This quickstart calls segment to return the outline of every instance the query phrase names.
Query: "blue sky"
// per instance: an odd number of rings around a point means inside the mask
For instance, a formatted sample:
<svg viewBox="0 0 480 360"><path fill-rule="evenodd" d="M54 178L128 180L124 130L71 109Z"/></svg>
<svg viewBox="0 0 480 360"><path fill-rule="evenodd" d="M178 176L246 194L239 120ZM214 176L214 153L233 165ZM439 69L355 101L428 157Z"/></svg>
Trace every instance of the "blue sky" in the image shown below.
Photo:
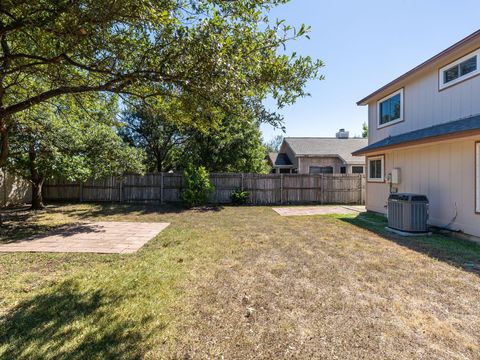
<svg viewBox="0 0 480 360"><path fill-rule="evenodd" d="M272 18L286 19L288 23L297 27L304 23L312 27L311 40L304 39L287 45L287 52L296 51L300 54L320 58L326 66L320 70L326 80L310 82L306 90L311 93L311 97L300 99L294 105L278 111L285 116L286 136L333 136L339 128L346 128L353 135L360 135L362 123L367 120L366 107L357 107L356 102L373 91L480 28L480 0L466 0L449 1L441 0L401 0L393 1L381 0L346 1L292 0L289 4L280 6L271 13ZM266 140L282 132L264 124L261 129Z"/></svg>

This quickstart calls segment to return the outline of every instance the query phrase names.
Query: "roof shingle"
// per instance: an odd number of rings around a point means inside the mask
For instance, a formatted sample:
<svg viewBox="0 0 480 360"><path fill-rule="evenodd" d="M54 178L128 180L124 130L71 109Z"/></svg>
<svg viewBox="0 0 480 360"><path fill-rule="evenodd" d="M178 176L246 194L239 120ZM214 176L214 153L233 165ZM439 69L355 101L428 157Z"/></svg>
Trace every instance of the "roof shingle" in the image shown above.
<svg viewBox="0 0 480 360"><path fill-rule="evenodd" d="M356 157L352 156L352 152L368 144L368 140L364 138L354 138L344 139L332 138L310 137L288 137L284 139L286 143L292 150L296 156L336 157L337 156L344 160L348 164L363 164L366 160L361 157Z"/></svg>
<svg viewBox="0 0 480 360"><path fill-rule="evenodd" d="M354 154L360 155L377 150L404 144L407 145L410 143L427 139L431 139L433 141L439 137L473 131L474 130L480 130L480 115L476 115L471 117L437 125L422 129L413 131L395 136L391 136L377 142L355 151Z"/></svg>

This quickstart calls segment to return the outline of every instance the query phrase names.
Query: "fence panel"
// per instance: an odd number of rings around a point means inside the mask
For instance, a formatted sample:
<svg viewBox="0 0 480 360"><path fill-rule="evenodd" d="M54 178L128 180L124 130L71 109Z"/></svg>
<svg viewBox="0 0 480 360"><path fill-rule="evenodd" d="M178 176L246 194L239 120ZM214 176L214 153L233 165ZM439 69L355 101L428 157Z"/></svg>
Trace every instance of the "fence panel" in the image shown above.
<svg viewBox="0 0 480 360"><path fill-rule="evenodd" d="M112 202L121 200L121 181L123 180L113 177L102 179L88 180L82 184L81 193L82 201L89 202Z"/></svg>
<svg viewBox="0 0 480 360"><path fill-rule="evenodd" d="M221 204L230 202L230 196L233 191L240 190L242 189L242 174L230 173L216 173L214 174L210 174L210 178L212 182L215 187L215 192L212 194L211 199L212 202Z"/></svg>
<svg viewBox="0 0 480 360"><path fill-rule="evenodd" d="M215 191L211 197L211 202L220 204L229 203L231 191L242 190L249 192L249 203L258 205L265 204L293 204L306 203L329 204L363 204L365 197L365 180L363 175L315 175L293 174L266 174L211 173L210 178L215 187ZM151 173L142 176L138 175L127 175L122 179L112 177L98 180L90 180L84 183L73 183L60 179L50 180L44 186L44 195L46 200L75 201L98 201L141 202L177 202L181 200L180 194L184 186L182 174L172 173Z"/></svg>
<svg viewBox="0 0 480 360"><path fill-rule="evenodd" d="M48 180L43 187L43 196L45 200L54 201L83 201L81 194L81 190L82 184L75 182L70 182L64 179L59 178L57 179Z"/></svg>

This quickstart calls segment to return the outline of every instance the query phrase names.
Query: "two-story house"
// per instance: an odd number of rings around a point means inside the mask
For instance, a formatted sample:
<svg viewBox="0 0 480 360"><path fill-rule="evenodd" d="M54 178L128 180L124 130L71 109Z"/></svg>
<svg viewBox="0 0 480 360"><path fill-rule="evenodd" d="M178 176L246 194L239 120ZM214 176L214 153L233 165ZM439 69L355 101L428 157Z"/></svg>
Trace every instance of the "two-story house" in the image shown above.
<svg viewBox="0 0 480 360"><path fill-rule="evenodd" d="M430 224L463 232L480 237L480 75L480 34L479 30L377 90L357 103L368 107L369 145L353 153L367 157L367 185L366 206L368 210L383 213L387 212L386 204L390 192L410 192L426 194L430 202Z"/></svg>
<svg viewBox="0 0 480 360"><path fill-rule="evenodd" d="M341 129L337 132L336 137L285 137L280 147L279 153L270 153L267 159L272 168L273 173L326 174L364 174L365 158L352 156L353 151L363 146L367 146L367 139L361 138L350 138L348 131Z"/></svg>

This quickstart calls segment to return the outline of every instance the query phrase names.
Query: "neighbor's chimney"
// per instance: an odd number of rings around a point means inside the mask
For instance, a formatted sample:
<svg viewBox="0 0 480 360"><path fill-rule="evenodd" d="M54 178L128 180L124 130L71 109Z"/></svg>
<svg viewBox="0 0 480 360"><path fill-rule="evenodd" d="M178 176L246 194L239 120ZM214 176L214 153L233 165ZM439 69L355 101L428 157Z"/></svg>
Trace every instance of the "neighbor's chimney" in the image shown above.
<svg viewBox="0 0 480 360"><path fill-rule="evenodd" d="M339 132L336 133L336 137L339 139L348 139L349 137L349 132L344 129L339 129Z"/></svg>

